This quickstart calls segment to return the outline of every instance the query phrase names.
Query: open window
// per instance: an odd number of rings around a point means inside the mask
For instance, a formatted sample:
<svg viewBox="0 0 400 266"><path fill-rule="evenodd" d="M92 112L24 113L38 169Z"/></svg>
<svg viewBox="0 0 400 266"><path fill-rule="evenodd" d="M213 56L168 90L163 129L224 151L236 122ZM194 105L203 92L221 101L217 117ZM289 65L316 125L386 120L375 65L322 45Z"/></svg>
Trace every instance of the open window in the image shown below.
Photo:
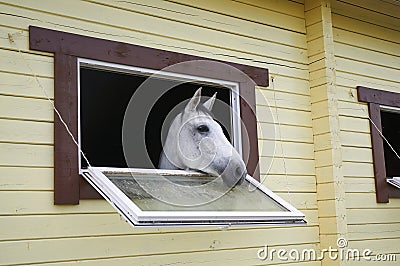
<svg viewBox="0 0 400 266"><path fill-rule="evenodd" d="M385 203L389 202L389 198L400 198L400 160L397 155L400 154L400 141L398 137L400 133L400 93L396 93L363 87L357 87L359 101L368 103L370 122L372 147L375 179L375 183L377 202L381 203Z"/></svg>
<svg viewBox="0 0 400 266"><path fill-rule="evenodd" d="M163 225L221 225L252 224L304 223L304 215L259 183L257 127L255 113L255 86L268 86L268 71L264 69L192 56L127 44L34 27L30 27L30 49L55 53L55 91L54 102L64 121L55 116L54 128L54 204L79 204L80 199L104 198L129 222L134 226ZM215 119L222 127L225 134L246 163L248 175L243 183L231 189L222 183L221 179L200 173L180 170L158 170L157 165L168 125L180 109L199 86L203 86L203 95L207 98L217 92L218 101ZM78 142L73 141L69 132Z"/></svg>
<svg viewBox="0 0 400 266"><path fill-rule="evenodd" d="M81 149L93 166L104 167L143 168L152 169L157 168L164 141L173 118L181 112L184 106L198 88L202 86L202 98L206 99L217 93L212 112L216 121L220 124L226 136L241 155L242 150L239 85L238 83L189 75L184 75L116 64L84 59L78 59L79 75L79 143ZM80 172L88 166L83 157L80 155Z"/></svg>
<svg viewBox="0 0 400 266"><path fill-rule="evenodd" d="M221 179L194 172L190 173L178 170L152 170L136 169L90 168L84 174L87 179L120 214L133 226L162 226L215 225L225 226L238 225L256 225L304 223L304 215L250 176L241 184L227 190Z"/></svg>
<svg viewBox="0 0 400 266"><path fill-rule="evenodd" d="M197 89L201 86L203 96L210 97L217 92L217 97L213 109L215 119L222 127L226 136L241 155L242 150L239 96L239 84L233 82L152 70L83 59L79 59L79 133L81 146L91 164L89 167L81 155L80 162L80 171L92 186L106 199L134 226L209 225L299 223L303 221L304 216L250 176L240 185L230 189L223 183L222 179L191 171L157 169L158 161L166 134L173 117L179 114Z"/></svg>

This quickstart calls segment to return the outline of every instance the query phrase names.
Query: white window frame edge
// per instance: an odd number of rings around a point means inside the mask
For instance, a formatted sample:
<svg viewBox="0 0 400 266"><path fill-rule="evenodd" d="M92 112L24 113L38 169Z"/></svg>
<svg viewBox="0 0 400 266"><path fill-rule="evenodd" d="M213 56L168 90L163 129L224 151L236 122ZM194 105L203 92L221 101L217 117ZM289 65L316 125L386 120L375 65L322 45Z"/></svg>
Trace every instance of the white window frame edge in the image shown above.
<svg viewBox="0 0 400 266"><path fill-rule="evenodd" d="M380 105L381 112L382 111L394 113L400 114L400 108L398 107L384 105Z"/></svg>
<svg viewBox="0 0 400 266"><path fill-rule="evenodd" d="M81 90L80 79L80 70L81 66L86 66L90 68L104 70L108 70L116 72L125 73L150 75L156 75L159 77L179 79L190 82L204 82L225 87L230 90L230 104L232 108L231 126L233 135L232 144L242 157L242 137L240 115L240 104L239 83L235 82L190 75L176 73L157 70L130 66L83 58L78 58L77 63L78 77L77 75L78 85L78 142L79 146L78 151L78 162L79 174L83 174L81 154L80 155L81 147L81 121L80 117L81 111L81 99L80 94Z"/></svg>
<svg viewBox="0 0 400 266"><path fill-rule="evenodd" d="M393 177L395 178L391 178L387 179L387 183L388 183L394 186L399 189L400 189L400 177Z"/></svg>
<svg viewBox="0 0 400 266"><path fill-rule="evenodd" d="M394 113L400 115L400 108L398 107L384 105L380 105L381 112L382 111L392 113ZM396 187L396 188L400 189L400 181L394 178L389 178L387 177L386 181L391 185ZM400 180L400 177L398 177L399 178Z"/></svg>
<svg viewBox="0 0 400 266"><path fill-rule="evenodd" d="M223 225L227 226L234 225L255 225L278 224L304 224L305 215L290 204L282 199L252 177L248 175L246 179L252 184L273 200L286 209L288 211L276 212L252 212L236 211L232 212L224 211L195 211L191 212L175 211L142 211L121 191L103 174L103 172L118 173L137 173L142 175L149 174L158 174L177 175L188 174L188 171L178 170L140 169L119 168L97 167L90 167L82 173L87 181L133 226L138 226L143 225L147 226L151 225L160 226L211 225ZM201 176L202 174L191 172L191 174Z"/></svg>

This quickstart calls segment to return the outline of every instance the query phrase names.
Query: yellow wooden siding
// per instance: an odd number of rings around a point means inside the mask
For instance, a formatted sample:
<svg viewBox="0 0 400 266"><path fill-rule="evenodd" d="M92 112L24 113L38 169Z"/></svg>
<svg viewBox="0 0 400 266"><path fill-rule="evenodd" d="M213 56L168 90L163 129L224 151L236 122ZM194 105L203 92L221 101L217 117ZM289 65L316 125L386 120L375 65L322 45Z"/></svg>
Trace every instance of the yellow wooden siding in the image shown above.
<svg viewBox="0 0 400 266"><path fill-rule="evenodd" d="M341 108L337 101L336 88L336 80L335 65L333 47L333 36L331 24L331 10L330 1L325 0L315 1L310 0L306 1L305 12L307 35L310 82L311 113L313 130L315 163L316 172L318 219L320 227L320 242L321 248L327 248L336 246L337 237L347 237L347 221L345 215L345 208L346 202L343 196L344 192L343 173L343 161L340 143L341 138L337 129L339 124L338 115ZM324 258L321 265L340 265L341 261Z"/></svg>
<svg viewBox="0 0 400 266"><path fill-rule="evenodd" d="M15 0L0 4L0 87L0 202L0 265L40 263L71 264L77 261L86 265L125 265L129 264L152 265L167 264L244 265L265 263L257 258L257 250L265 245L277 248L318 248L319 238L311 115L306 38L303 1L180 1L107 1L103 0L83 1L31 1ZM271 87L257 89L257 114L260 134L260 146L272 145L272 139L266 130L273 126L277 140L276 154L261 148L260 167L266 185L307 214L308 225L299 227L242 228L225 231L210 229L132 229L120 218L109 204L102 200L82 200L78 206L53 206L53 108L36 82L35 74L49 95L53 98L53 55L30 51L28 45L28 25L37 26L179 52L267 68L271 71ZM288 265L320 265L320 261L314 262L292 263L275 259L271 264Z"/></svg>
<svg viewBox="0 0 400 266"><path fill-rule="evenodd" d="M349 247L362 249L369 248L376 254L383 253L391 253L396 254L399 261L400 251L400 223L400 199L390 199L390 204L376 204L374 179L368 110L366 104L358 102L355 86L364 86L389 91L400 92L400 6L394 1L373 1L345 0L333 2L333 16L334 47L337 66L336 70L340 110L340 131L344 164L343 171L345 178L346 202L348 226Z"/></svg>

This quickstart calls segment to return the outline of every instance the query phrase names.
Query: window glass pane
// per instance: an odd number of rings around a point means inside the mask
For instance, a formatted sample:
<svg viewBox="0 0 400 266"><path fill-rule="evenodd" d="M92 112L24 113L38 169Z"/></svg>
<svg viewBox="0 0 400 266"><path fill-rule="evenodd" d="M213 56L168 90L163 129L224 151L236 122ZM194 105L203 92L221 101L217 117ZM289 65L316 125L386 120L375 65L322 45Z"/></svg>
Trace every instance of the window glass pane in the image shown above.
<svg viewBox="0 0 400 266"><path fill-rule="evenodd" d="M223 183L221 178L209 177L175 176L162 176L154 174L150 175L133 175L129 173L111 173L103 172L115 186L116 186L143 211L214 211L267 212L288 211L262 191L246 180L232 189L228 189Z"/></svg>

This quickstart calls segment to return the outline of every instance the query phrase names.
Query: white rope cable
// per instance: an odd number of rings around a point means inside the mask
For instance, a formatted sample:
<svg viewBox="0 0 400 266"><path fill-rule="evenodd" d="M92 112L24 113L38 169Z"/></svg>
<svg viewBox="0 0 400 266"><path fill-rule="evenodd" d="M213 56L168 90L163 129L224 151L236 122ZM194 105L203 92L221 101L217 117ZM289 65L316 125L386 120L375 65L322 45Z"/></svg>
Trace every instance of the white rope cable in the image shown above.
<svg viewBox="0 0 400 266"><path fill-rule="evenodd" d="M62 117L62 116L55 106L53 99L52 101L51 99L43 85L41 83L36 72L34 71L29 62L24 56L22 51L21 51L15 42L12 34L8 32L8 38L10 43L17 49L19 54L31 73L40 89L41 89L47 99L50 103L57 116L60 120L69 135L74 143L77 147L80 153L89 167L91 167L91 165L88 159L80 147L79 143L76 140L68 126Z"/></svg>
<svg viewBox="0 0 400 266"><path fill-rule="evenodd" d="M393 147L375 123L370 117L368 113L368 118L371 123L375 128L378 132L379 134L386 143L390 148L399 160L400 160L400 156ZM365 109L362 110L365 112Z"/></svg>
<svg viewBox="0 0 400 266"><path fill-rule="evenodd" d="M278 111L278 107L277 103L275 86L274 79L273 75L271 78L271 79L273 94L275 108L276 114L276 121L278 124L278 126L279 140L282 153L283 166L284 170L286 186L288 198L289 203L292 204L291 195L290 190L288 177L286 163L286 156L284 150L282 136L281 124Z"/></svg>

